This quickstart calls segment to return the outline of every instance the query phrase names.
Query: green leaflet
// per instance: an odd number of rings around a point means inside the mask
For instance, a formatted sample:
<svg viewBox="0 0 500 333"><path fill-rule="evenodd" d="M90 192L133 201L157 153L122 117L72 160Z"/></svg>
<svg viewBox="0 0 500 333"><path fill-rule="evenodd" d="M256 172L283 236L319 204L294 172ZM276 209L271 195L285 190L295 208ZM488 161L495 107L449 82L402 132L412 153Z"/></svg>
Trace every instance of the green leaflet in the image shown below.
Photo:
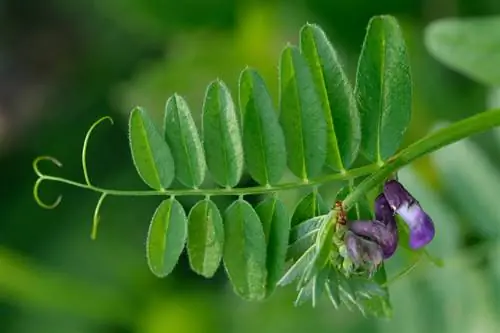
<svg viewBox="0 0 500 333"><path fill-rule="evenodd" d="M287 258L295 260L301 256L308 248L314 244L319 228L322 224L324 215L328 213L329 209L319 193L315 189L313 191L301 199L294 211L291 221L291 227L289 242L290 245L287 252Z"/></svg>
<svg viewBox="0 0 500 333"><path fill-rule="evenodd" d="M314 177L320 174L325 163L327 146L327 127L320 98L315 88L313 77L305 60L296 47L287 46L282 53L279 67L280 73L280 120L286 140L288 167L296 176L304 180Z"/></svg>
<svg viewBox="0 0 500 333"><path fill-rule="evenodd" d="M352 86L349 82L334 48L321 28L317 25L307 24L300 30L300 49L310 68L316 89L320 98L327 129L327 153L326 162L328 166L334 170L339 171L349 167L353 163L357 156L361 139L360 119Z"/></svg>
<svg viewBox="0 0 500 333"><path fill-rule="evenodd" d="M212 277L218 269L222 257L224 242L224 229L221 215L215 203L207 199L197 203L191 210L188 217L188 233L187 246L190 265L194 272L208 278Z"/></svg>
<svg viewBox="0 0 500 333"><path fill-rule="evenodd" d="M500 83L500 68L499 64L500 50L498 46L498 41L500 38L500 16L490 16L479 18L453 18L441 19L433 22L425 29L425 43L426 47L433 56L444 64L470 78L484 84L497 87Z"/></svg>
<svg viewBox="0 0 500 333"><path fill-rule="evenodd" d="M370 20L358 64L355 89L361 120L361 129L362 133L361 148L363 153L369 160L381 162L392 156L399 148L411 117L412 91L410 69L405 43L399 26L395 18L388 16L377 16Z"/></svg>
<svg viewBox="0 0 500 333"><path fill-rule="evenodd" d="M305 274L305 273L313 262L316 257L317 253L317 247L311 246L299 257L280 279L277 284L281 286L285 286L291 283Z"/></svg>
<svg viewBox="0 0 500 333"><path fill-rule="evenodd" d="M266 259L267 267L267 282L266 284L267 296L271 295L275 288L278 281L284 272L290 227L290 218L286 209L282 202L275 197L270 197L256 206L256 211L259 216L263 226L267 245L267 255Z"/></svg>
<svg viewBox="0 0 500 333"><path fill-rule="evenodd" d="M255 70L247 68L241 73L239 82L240 88L239 93L240 105L243 123L243 142L245 154L245 162L249 173L260 185L274 184L278 182L284 174L286 167L286 155L285 140L270 96L264 81Z"/></svg>
<svg viewBox="0 0 500 333"><path fill-rule="evenodd" d="M129 137L131 153L135 167L143 181L152 188L158 190L168 188L173 180L175 171L173 159L169 147L165 142L155 127L153 122L143 108L136 107L131 111L129 121Z"/></svg>
<svg viewBox="0 0 500 333"><path fill-rule="evenodd" d="M307 249L314 245L317 236L320 228L324 221L326 215L320 215L307 220L302 223L297 225L291 229L289 245L287 253L287 258L295 260L301 256Z"/></svg>
<svg viewBox="0 0 500 333"><path fill-rule="evenodd" d="M183 208L177 200L170 198L162 202L158 207L154 214L150 224L147 240L147 254L148 264L152 272L159 277L164 277L171 273L176 265L180 255L184 249L187 233L187 219Z"/></svg>
<svg viewBox="0 0 500 333"><path fill-rule="evenodd" d="M375 274L373 279L376 284L381 288L376 292L380 295L374 294L370 294L371 297L360 300L360 302L369 313L377 317L392 317L392 309L389 292L387 286L382 286L387 283L387 276L384 264L382 264ZM359 290L362 291L367 290L367 287L361 288L358 286Z"/></svg>
<svg viewBox="0 0 500 333"><path fill-rule="evenodd" d="M237 185L240 180L243 171L244 163L243 147L239 124L233 101L230 93L224 82L217 80L210 83L207 89L203 106L203 115L202 120L204 149L206 154L206 161L211 175L216 183L225 187L233 187Z"/></svg>
<svg viewBox="0 0 500 333"><path fill-rule="evenodd" d="M266 294L266 280L267 276L266 263L266 239L262 225L257 214L250 204L242 200L238 200L226 209L224 216L225 238L223 260L228 275L236 294L247 300L261 300L265 298Z"/></svg>
<svg viewBox="0 0 500 333"><path fill-rule="evenodd" d="M175 170L177 179L184 185L188 187L197 188L203 181L205 176L206 166L203 148L198 133L197 129L186 101L180 95L175 94L167 100L165 109L164 128L164 133L166 141L171 149L174 159L179 167Z"/></svg>
<svg viewBox="0 0 500 333"><path fill-rule="evenodd" d="M311 192L303 197L297 205L294 211L291 222L292 227L302 223L310 218L328 213L330 209L316 189Z"/></svg>

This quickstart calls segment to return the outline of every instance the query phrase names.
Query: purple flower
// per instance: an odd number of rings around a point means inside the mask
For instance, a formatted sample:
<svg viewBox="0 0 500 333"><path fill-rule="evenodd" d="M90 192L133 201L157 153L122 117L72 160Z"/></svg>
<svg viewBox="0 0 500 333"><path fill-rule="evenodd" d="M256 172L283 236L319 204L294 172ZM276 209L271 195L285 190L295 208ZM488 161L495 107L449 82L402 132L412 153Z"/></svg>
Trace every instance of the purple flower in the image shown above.
<svg viewBox="0 0 500 333"><path fill-rule="evenodd" d="M350 231L357 235L376 243L381 249L383 254L383 258L386 259L390 258L396 250L398 243L398 232L394 214L389 205L384 195L382 194L375 199L375 221L356 221L350 222L348 227Z"/></svg>
<svg viewBox="0 0 500 333"><path fill-rule="evenodd" d="M368 267L370 271L375 271L375 270L383 260L383 255L382 250L378 244L372 241L363 238L350 231L347 231L344 239L348 256L355 265L358 266Z"/></svg>
<svg viewBox="0 0 500 333"><path fill-rule="evenodd" d="M416 199L412 197L410 193L396 180L390 180L385 183L384 188L384 195L389 205L394 212L401 216L410 229L410 247L414 249L418 249L426 245L434 238L435 232L434 224L432 220L426 212L422 208Z"/></svg>

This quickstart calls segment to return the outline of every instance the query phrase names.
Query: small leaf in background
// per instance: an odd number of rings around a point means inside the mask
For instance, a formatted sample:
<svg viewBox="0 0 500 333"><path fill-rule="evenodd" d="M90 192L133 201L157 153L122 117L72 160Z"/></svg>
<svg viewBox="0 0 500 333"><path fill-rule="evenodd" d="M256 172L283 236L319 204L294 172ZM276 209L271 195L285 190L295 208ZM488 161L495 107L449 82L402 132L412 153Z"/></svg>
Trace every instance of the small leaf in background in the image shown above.
<svg viewBox="0 0 500 333"><path fill-rule="evenodd" d="M285 139L270 95L263 79L255 70L247 68L241 72L239 83L239 95L243 126L243 142L245 154L245 160L248 171L252 178L262 185L277 183L282 177L286 169L286 154Z"/></svg>
<svg viewBox="0 0 500 333"><path fill-rule="evenodd" d="M319 175L325 163L327 150L327 127L320 98L315 87L313 77L306 61L297 48L293 46L287 46L282 53L279 67L280 75L280 121L285 135L288 165L291 171L303 181Z"/></svg>
<svg viewBox="0 0 500 333"><path fill-rule="evenodd" d="M224 216L225 236L224 251L223 258L225 267L236 294L247 300L261 300L265 298L266 294L266 280L267 276L266 263L266 241L263 227L257 214L250 204L242 200L238 200L226 209Z"/></svg>
<svg viewBox="0 0 500 333"><path fill-rule="evenodd" d="M313 217L329 213L329 206L325 203L323 199L316 189L312 191L312 192L302 198L296 207L293 214L291 223L292 227L297 225Z"/></svg>
<svg viewBox="0 0 500 333"><path fill-rule="evenodd" d="M362 299L359 301L367 312L377 317L386 317L388 318L392 316L392 310L388 287L384 285L387 283L387 277L385 268L383 263L375 274L373 280L381 289L374 289L375 293L371 294L371 297ZM369 291L368 287L357 284L350 283L352 288L356 291ZM380 295L380 291L383 291L382 295Z"/></svg>
<svg viewBox="0 0 500 333"><path fill-rule="evenodd" d="M339 171L349 168L352 163L356 159L361 139L360 119L353 90L343 69L337 54L325 33L318 25L308 24L300 30L300 49L310 68L316 89L320 98L327 127L327 165L334 170Z"/></svg>
<svg viewBox="0 0 500 333"><path fill-rule="evenodd" d="M304 252L301 257L297 259L281 278L278 282L278 285L285 286L291 283L300 277L301 277L306 273L316 257L317 253L317 248L314 246L312 246Z"/></svg>
<svg viewBox="0 0 500 333"><path fill-rule="evenodd" d="M159 277L164 277L171 273L176 265L180 255L184 249L187 233L187 219L183 207L177 200L170 198L162 202L158 207L153 216L149 229L147 240L147 257L149 266L152 272Z"/></svg>
<svg viewBox="0 0 500 333"><path fill-rule="evenodd" d="M197 188L204 180L206 170L206 166L203 148L196 126L192 117L191 112L185 100L177 94L175 94L167 100L165 108L164 127L164 133L166 141L172 151L172 154L178 167L175 170L177 179L184 185L188 187Z"/></svg>
<svg viewBox="0 0 500 333"><path fill-rule="evenodd" d="M213 276L218 268L222 257L224 241L224 229L221 215L215 203L208 199L198 202L191 210L188 217L188 233L187 246L190 265L193 271L205 277L209 278Z"/></svg>
<svg viewBox="0 0 500 333"><path fill-rule="evenodd" d="M242 140L239 123L231 95L225 84L222 81L218 80L210 83L207 89L203 107L202 127L203 129L203 142L206 155L206 161L211 175L215 182L220 185L226 187L233 187L237 185L241 178L244 166L244 160Z"/></svg>
<svg viewBox="0 0 500 333"><path fill-rule="evenodd" d="M263 226L267 244L267 254L266 258L267 268L267 296L271 295L275 288L278 281L282 276L284 272L288 243L290 228L290 218L286 209L282 202L275 197L269 197L258 205L255 210L259 216Z"/></svg>
<svg viewBox="0 0 500 333"><path fill-rule="evenodd" d="M490 239L500 236L500 206L497 199L500 186L500 175L498 171L476 145L468 139L466 139L448 146L438 151L431 157L437 168L437 172L441 179L448 198L451 202L456 203L454 207L459 214L468 219L475 231ZM439 233L439 223L436 225ZM473 205L470 198L474 198Z"/></svg>
<svg viewBox="0 0 500 333"><path fill-rule="evenodd" d="M291 228L289 242L290 245L287 252L287 258L295 260L299 258L304 252L315 243L317 232L319 231L319 227L323 224L325 216L330 210L316 189L302 198L296 207L291 220Z"/></svg>
<svg viewBox="0 0 500 333"><path fill-rule="evenodd" d="M474 80L486 85L495 86L500 85L500 68L499 64L500 50L499 46L500 32L500 16L489 16L491 17L471 18L449 18L437 20L427 26L425 32L425 45L428 50L434 57L445 65Z"/></svg>
<svg viewBox="0 0 500 333"><path fill-rule="evenodd" d="M361 150L368 159L377 162L384 161L395 153L400 146L405 132L410 122L412 102L412 84L408 57L404 39L396 19L390 16L376 16L370 20L358 63L355 92L356 93L361 120L361 129L362 133Z"/></svg>
<svg viewBox="0 0 500 333"><path fill-rule="evenodd" d="M290 233L289 242L290 244L288 248L287 255L287 259L296 259L300 257L306 250L315 244L316 238L319 231L325 220L326 215L321 215L307 220L291 229Z"/></svg>
<svg viewBox="0 0 500 333"><path fill-rule="evenodd" d="M173 180L175 174L174 161L169 147L162 137L149 116L142 108L137 107L131 111L129 121L129 136L131 152L134 164L140 176L145 183L152 188L158 190L168 188Z"/></svg>

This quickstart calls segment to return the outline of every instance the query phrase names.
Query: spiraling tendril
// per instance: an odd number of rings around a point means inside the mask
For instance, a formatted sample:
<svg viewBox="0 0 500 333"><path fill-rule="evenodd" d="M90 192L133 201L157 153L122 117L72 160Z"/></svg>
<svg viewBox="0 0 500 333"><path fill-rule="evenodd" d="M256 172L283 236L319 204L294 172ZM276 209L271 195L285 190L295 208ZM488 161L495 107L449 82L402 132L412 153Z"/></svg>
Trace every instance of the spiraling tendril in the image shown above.
<svg viewBox="0 0 500 333"><path fill-rule="evenodd" d="M44 180L47 180L47 176L42 173L37 165L42 161L46 160L50 161L58 167L62 167L62 163L56 159L52 157L48 156L40 156L34 160L33 164L33 168L38 177L39 177L35 183L33 191L34 198L38 205L46 209L54 209L59 205L62 200L62 195L59 195L55 201L51 204L45 203L40 197L39 192L39 188L41 184Z"/></svg>
<svg viewBox="0 0 500 333"><path fill-rule="evenodd" d="M62 195L59 195L53 203L49 204L43 201L40 196L40 186L43 181L51 181L60 182L96 191L102 193L99 199L94 213L92 230L91 235L92 240L96 238L99 221L99 211L106 196L107 196L108 192L95 187L90 182L86 161L86 153L90 137L96 127L105 120L109 120L113 125L114 123L111 117L105 116L94 122L87 132L83 144L81 160L85 183L83 184L57 177L47 175L40 171L39 163L46 160L51 162L57 166L62 168L62 163L55 158L48 156L41 156L36 158L33 163L33 168L35 173L38 177L34 185L33 192L34 198L38 205L46 209L53 209L57 207L62 200Z"/></svg>

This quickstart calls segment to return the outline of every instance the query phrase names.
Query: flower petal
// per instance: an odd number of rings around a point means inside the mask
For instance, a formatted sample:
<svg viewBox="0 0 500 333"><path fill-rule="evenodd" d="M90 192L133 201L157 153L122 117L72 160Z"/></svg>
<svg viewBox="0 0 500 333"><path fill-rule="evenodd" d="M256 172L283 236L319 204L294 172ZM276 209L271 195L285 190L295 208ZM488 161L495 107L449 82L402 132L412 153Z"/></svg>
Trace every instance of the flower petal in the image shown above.
<svg viewBox="0 0 500 333"><path fill-rule="evenodd" d="M383 255L382 250L377 243L364 239L348 230L345 236L345 241L347 252L352 262L358 266L368 266L372 268L377 266L381 263L383 259Z"/></svg>
<svg viewBox="0 0 500 333"><path fill-rule="evenodd" d="M384 185L384 195L388 203L392 210L397 211L399 207L405 204L410 205L417 202L405 188L398 181L394 180L388 180Z"/></svg>
<svg viewBox="0 0 500 333"><path fill-rule="evenodd" d="M432 220L427 213L423 210L419 204L408 205L406 204L401 206L400 206L397 212L404 220L408 224L410 231L410 247L414 249L418 249L428 244L434 238L435 234L435 229L434 224Z"/></svg>
<svg viewBox="0 0 500 333"><path fill-rule="evenodd" d="M384 194L382 192L375 200L374 208L375 214L375 219L381 222L386 225L390 225L392 227L396 228L396 222L394 216L394 212L391 208Z"/></svg>
<svg viewBox="0 0 500 333"><path fill-rule="evenodd" d="M398 233L396 228L390 225L386 225L379 221L354 221L349 224L349 230L359 236L362 236L374 242L379 245L383 253L383 258L386 259L390 258L396 250L398 243Z"/></svg>
<svg viewBox="0 0 500 333"><path fill-rule="evenodd" d="M384 194L390 207L398 214L401 216L410 229L410 247L414 249L420 248L426 245L434 238L435 232L434 223L430 217L422 208L416 199L396 180L390 180L385 183L384 188Z"/></svg>

